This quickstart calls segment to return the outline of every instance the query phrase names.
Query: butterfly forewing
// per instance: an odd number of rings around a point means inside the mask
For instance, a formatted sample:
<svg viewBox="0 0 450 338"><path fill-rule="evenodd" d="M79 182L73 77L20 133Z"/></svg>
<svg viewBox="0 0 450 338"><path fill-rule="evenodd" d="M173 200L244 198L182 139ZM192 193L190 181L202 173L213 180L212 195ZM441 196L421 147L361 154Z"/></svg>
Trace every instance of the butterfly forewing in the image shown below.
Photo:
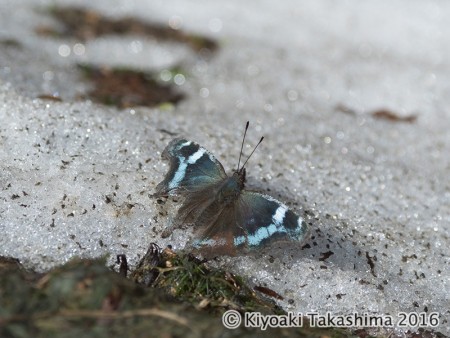
<svg viewBox="0 0 450 338"><path fill-rule="evenodd" d="M173 139L165 149L162 154L162 158L168 160L170 164L169 170L164 179L156 188L155 197L173 194L178 194L182 195L194 191L205 189L209 186L214 185L226 178L227 176L221 163L207 150L196 143L185 139Z"/></svg>
<svg viewBox="0 0 450 338"><path fill-rule="evenodd" d="M185 198L184 202L178 211L176 219L174 222L175 227L185 224L194 224L197 226L202 226L204 222L201 220L205 218L207 223L211 223L211 219L208 220L205 216L210 214L211 212L220 213L215 207L216 203L216 195L220 181L219 184L211 184L205 189L185 191ZM203 216L202 219L199 217Z"/></svg>

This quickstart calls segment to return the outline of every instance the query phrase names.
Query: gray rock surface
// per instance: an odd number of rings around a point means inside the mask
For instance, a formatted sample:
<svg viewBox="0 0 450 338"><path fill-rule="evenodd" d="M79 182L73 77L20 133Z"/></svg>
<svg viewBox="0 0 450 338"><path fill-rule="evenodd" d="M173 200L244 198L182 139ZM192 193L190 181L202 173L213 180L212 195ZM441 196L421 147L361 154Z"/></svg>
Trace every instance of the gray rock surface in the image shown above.
<svg viewBox="0 0 450 338"><path fill-rule="evenodd" d="M450 5L439 1L334 2L325 0L300 3L289 1L282 6L271 2L215 2L191 1L188 7L183 1L122 1L112 9L109 1L72 1L71 5L93 6L102 13L116 17L131 15L146 20L181 25L181 29L210 36L219 41L221 48L212 58L204 59L184 47L135 37L103 37L83 44L84 52L75 53L78 40L45 38L32 33L38 24L56 24L39 10L65 1L4 1L0 5L0 122L0 255L13 256L32 269L45 270L77 256L88 257L126 253L133 265L144 254L150 242L183 248L191 232L177 229L167 240L158 236L176 213L177 203L158 204L149 196L168 168L159 155L172 137L167 131L193 139L212 151L229 172L236 165L244 123L252 121L244 150L247 155L262 134L267 137L248 165L249 187L281 199L306 218L311 225L312 238L301 244L275 245L244 257L222 258L217 262L283 295L282 307L293 312L389 314L398 320L398 312L439 313L441 333L450 335L450 179L449 89L450 69ZM90 62L162 70L180 63L187 73L179 87L188 98L172 109L152 108L115 109L75 98L88 87L77 75L75 62ZM417 116L409 122L374 116L379 109L391 112L398 118ZM37 99L38 94L60 94L64 102Z"/></svg>

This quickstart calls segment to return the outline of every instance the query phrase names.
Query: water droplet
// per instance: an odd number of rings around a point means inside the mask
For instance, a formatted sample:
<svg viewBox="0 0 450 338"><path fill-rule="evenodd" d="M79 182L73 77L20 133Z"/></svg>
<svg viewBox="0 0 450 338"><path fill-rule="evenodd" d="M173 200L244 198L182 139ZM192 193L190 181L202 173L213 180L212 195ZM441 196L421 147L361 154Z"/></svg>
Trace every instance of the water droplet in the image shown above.
<svg viewBox="0 0 450 338"><path fill-rule="evenodd" d="M175 84L180 86L184 84L186 79L185 80L185 76L182 74L176 74L174 77L174 82Z"/></svg>
<svg viewBox="0 0 450 338"><path fill-rule="evenodd" d="M267 104L264 105L264 110L267 112L271 112L273 110L273 106L272 105L267 103Z"/></svg>
<svg viewBox="0 0 450 338"><path fill-rule="evenodd" d="M209 89L204 87L200 89L199 94L202 98L207 98L209 95Z"/></svg>
<svg viewBox="0 0 450 338"><path fill-rule="evenodd" d="M171 80L172 78L172 74L169 70L165 69L160 72L160 76L161 80L167 82Z"/></svg>
<svg viewBox="0 0 450 338"><path fill-rule="evenodd" d="M345 136L344 132L342 131L338 131L336 134L337 139L343 139Z"/></svg>
<svg viewBox="0 0 450 338"><path fill-rule="evenodd" d="M71 54L71 50L69 46L65 44L61 44L58 49L58 54L63 57L67 57Z"/></svg>
<svg viewBox="0 0 450 338"><path fill-rule="evenodd" d="M76 43L73 47L73 51L75 55L80 56L85 54L85 48L84 44L80 43Z"/></svg>

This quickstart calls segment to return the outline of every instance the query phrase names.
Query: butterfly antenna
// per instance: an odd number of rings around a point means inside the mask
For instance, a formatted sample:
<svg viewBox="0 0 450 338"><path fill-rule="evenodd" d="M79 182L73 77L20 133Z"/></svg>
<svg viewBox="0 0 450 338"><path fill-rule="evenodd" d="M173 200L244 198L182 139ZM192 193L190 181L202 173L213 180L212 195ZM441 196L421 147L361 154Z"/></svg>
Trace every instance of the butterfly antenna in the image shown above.
<svg viewBox="0 0 450 338"><path fill-rule="evenodd" d="M241 168L241 171L245 166L245 165L253 154L259 145L260 145L264 138L264 135L260 140L246 160Z"/></svg>
<svg viewBox="0 0 450 338"><path fill-rule="evenodd" d="M237 168L237 171L239 171L240 162L242 154L244 142L245 141L246 133L248 129L249 125L249 121L247 121L245 129L243 138L241 146L240 154Z"/></svg>

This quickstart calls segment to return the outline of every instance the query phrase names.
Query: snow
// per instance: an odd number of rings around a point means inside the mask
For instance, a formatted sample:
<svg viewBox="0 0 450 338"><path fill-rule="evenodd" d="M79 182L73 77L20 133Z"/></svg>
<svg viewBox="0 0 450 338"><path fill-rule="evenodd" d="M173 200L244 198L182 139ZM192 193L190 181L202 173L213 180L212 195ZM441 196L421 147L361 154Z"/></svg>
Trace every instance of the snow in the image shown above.
<svg viewBox="0 0 450 338"><path fill-rule="evenodd" d="M0 233L0 255L16 257L28 267L43 271L77 256L94 257L124 253L136 264L151 242L182 248L189 239L189 232L177 230L166 240L158 235L171 221L179 204L171 202L161 205L149 196L168 168L159 156L172 137L164 129L205 145L222 163L229 172L236 164L245 121L251 122L244 152L248 154L262 134L266 139L248 164L249 187L284 201L311 223L313 237L301 251L298 244L277 245L247 256L221 259L218 263L278 292L286 299L279 302L286 310L302 312L369 313L396 315L400 312L440 312L440 326L436 330L450 336L450 266L450 180L449 88L450 52L450 5L440 1L309 1L303 2L285 1L283 6L270 1L225 2L207 1L120 1L112 8L109 1L73 1L69 4L88 6L113 17L133 16L150 21L164 23L219 40L220 49L208 59L179 44L157 42L137 36L123 37L107 36L82 44L77 40L44 38L33 33L35 26L54 22L37 9L70 2L21 0L0 3L0 41L17 40L21 45L0 47ZM120 110L77 99L88 87L77 74L76 61L162 70L181 64L188 73L179 88L188 95L185 101L170 109L140 107ZM418 115L413 123L376 119L370 112L385 108L400 116ZM64 102L37 99L37 95L57 93ZM347 107L351 113L342 112L338 107Z"/></svg>

